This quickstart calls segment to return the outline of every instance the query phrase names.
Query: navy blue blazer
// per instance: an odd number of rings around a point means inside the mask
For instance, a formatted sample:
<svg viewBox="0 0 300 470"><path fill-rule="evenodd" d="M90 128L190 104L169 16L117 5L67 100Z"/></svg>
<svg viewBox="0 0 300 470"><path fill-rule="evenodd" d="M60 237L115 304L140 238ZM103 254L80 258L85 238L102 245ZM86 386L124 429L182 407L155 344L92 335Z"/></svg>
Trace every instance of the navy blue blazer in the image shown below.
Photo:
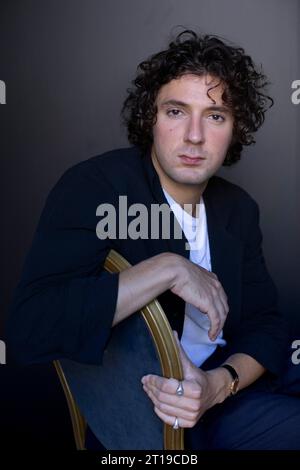
<svg viewBox="0 0 300 470"><path fill-rule="evenodd" d="M108 202L118 208L120 194L128 196L128 204L143 203L149 208L152 203L167 203L160 182L149 155L142 156L137 148L127 148L106 153L75 165L62 176L48 197L19 283L16 289L7 328L8 341L11 349L18 360L26 364L50 361L63 358L90 364L100 364L103 352L108 341L116 304L118 288L118 274L107 274L102 267L109 250L113 248L134 264L162 252L173 252L188 258L189 253L185 248L186 238L165 240L161 238L154 240L111 239L101 240L96 236L96 226L100 219L96 214L97 205ZM219 177L211 177L203 195L206 208L212 267L221 282L228 297L230 311L224 327L224 336L228 343L225 348L219 348L207 362L207 368L217 356L220 361L235 352L247 353L261 363L273 374L279 374L283 364L287 338L285 323L276 306L276 290L266 268L261 246L262 237L259 225L259 213L257 205L245 191ZM184 316L184 301L167 290L159 299L173 328L181 334Z"/></svg>

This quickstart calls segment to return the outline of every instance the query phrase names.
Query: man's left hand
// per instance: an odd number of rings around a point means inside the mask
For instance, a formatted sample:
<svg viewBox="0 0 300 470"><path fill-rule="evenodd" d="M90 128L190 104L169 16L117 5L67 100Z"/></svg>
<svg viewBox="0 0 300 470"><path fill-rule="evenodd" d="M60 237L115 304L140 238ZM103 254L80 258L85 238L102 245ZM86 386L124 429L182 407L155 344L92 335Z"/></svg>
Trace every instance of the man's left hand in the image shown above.
<svg viewBox="0 0 300 470"><path fill-rule="evenodd" d="M226 398L228 386L228 382L227 371L220 369L220 368L205 372L195 366L187 356L179 342L176 334L175 336L180 353L184 376L184 381L182 379L183 395L179 396L175 393L179 384L178 380L171 378L169 379L154 375L147 375L142 378L143 388L154 404L154 410L158 417L164 422L173 426L177 417L180 428L190 428L194 426L205 412L207 410L216 404L221 402Z"/></svg>

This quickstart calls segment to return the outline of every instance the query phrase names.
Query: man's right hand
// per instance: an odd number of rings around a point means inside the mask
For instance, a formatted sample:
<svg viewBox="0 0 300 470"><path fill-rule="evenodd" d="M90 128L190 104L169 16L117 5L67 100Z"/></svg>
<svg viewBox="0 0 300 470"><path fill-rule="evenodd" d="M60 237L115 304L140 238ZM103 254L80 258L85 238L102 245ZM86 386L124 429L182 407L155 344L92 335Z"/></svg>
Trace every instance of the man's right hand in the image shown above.
<svg viewBox="0 0 300 470"><path fill-rule="evenodd" d="M200 267L183 257L173 253L162 253L139 263L123 271L119 275L119 283L118 296L116 310L113 322L113 326L141 308L158 296L169 289L185 301L193 305L203 313L208 315L211 324L209 332L210 339L214 340L223 328L228 312L228 308L227 297L216 275Z"/></svg>
<svg viewBox="0 0 300 470"><path fill-rule="evenodd" d="M220 282L215 274L203 268L178 255L178 261L174 283L170 290L187 302L193 305L203 313L208 315L211 325L208 335L211 340L215 340L218 335L221 331L224 325L229 309L226 294Z"/></svg>

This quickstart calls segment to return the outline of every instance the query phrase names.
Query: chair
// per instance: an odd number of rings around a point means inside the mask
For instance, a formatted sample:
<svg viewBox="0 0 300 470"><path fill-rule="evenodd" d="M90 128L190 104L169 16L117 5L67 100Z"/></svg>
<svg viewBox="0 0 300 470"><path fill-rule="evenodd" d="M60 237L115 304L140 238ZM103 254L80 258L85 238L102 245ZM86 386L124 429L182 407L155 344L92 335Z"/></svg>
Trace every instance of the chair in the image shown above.
<svg viewBox="0 0 300 470"><path fill-rule="evenodd" d="M155 373L169 378L184 379L177 346L167 318L159 302L155 299L139 311L142 315L134 314L112 329L112 333L104 354L102 366L90 366L63 359L54 363L67 400L72 422L74 436L77 449L84 449L87 421L93 431L105 447L111 450L150 449L184 450L184 430L180 428L176 430L171 426L162 423L154 413L152 404L142 389L139 379L146 373ZM110 273L119 272L131 266L120 254L111 249L105 261L104 269ZM134 340L128 348L128 331Z"/></svg>

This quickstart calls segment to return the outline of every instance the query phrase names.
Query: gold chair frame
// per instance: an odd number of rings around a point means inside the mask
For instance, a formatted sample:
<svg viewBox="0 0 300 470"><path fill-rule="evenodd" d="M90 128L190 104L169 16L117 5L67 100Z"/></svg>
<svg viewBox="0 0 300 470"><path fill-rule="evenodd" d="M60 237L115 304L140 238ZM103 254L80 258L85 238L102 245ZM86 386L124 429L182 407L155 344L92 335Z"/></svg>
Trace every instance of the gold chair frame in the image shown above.
<svg viewBox="0 0 300 470"><path fill-rule="evenodd" d="M172 377L178 380L183 380L183 373L178 348L171 328L167 318L161 306L156 298L140 310L155 344L158 355L163 376L168 378ZM86 421L75 401L60 363L57 359L54 364L64 391L66 397L71 418L74 436L77 449L81 450L85 449ZM181 428L175 430L171 425L164 424L164 450L184 450L184 430ZM129 262L115 251L111 249L105 261L104 268L110 273L120 272L131 266Z"/></svg>

